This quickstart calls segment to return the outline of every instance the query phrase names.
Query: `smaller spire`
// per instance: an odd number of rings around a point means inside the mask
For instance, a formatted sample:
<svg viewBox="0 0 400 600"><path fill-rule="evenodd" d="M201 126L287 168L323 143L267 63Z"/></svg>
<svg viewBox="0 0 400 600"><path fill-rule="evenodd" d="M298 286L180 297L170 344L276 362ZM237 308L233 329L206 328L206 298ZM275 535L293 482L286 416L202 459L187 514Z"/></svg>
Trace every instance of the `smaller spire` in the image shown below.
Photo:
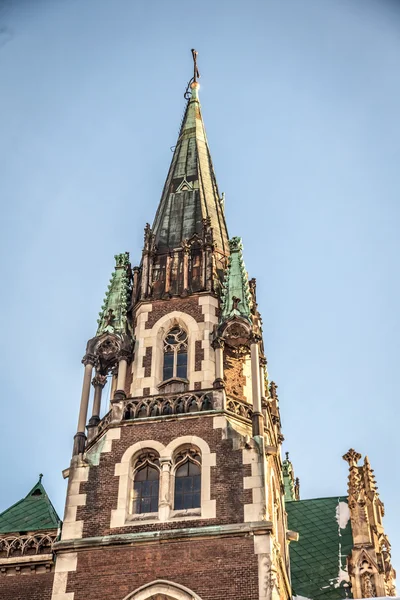
<svg viewBox="0 0 400 600"><path fill-rule="evenodd" d="M284 483L284 487L285 501L287 502L298 501L300 498L299 491L300 487L299 478L295 478L293 465L289 458L289 452L285 452L286 458L282 464L282 470Z"/></svg>
<svg viewBox="0 0 400 600"><path fill-rule="evenodd" d="M127 252L115 256L116 265L108 286L104 302L100 313L99 314L97 336L107 332L124 334L127 333L128 324L127 319L128 304L130 299L131 291L131 266L129 260L129 253Z"/></svg>
<svg viewBox="0 0 400 600"><path fill-rule="evenodd" d="M225 277L222 292L222 301L221 322L225 321L233 317L241 317L251 322L251 296L247 272L245 268L243 257L243 245L240 237L234 237L229 242L230 252L228 267L225 273Z"/></svg>

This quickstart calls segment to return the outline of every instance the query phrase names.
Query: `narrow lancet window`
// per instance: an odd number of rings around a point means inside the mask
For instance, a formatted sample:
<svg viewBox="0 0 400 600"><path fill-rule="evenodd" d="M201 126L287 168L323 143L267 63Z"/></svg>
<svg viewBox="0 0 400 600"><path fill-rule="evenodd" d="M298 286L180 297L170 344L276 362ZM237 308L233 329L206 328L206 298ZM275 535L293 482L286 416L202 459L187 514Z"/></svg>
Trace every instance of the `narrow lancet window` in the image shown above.
<svg viewBox="0 0 400 600"><path fill-rule="evenodd" d="M157 455L151 452L147 452L139 457L136 462L134 468L133 489L132 514L156 513L158 511L159 493L159 461Z"/></svg>
<svg viewBox="0 0 400 600"><path fill-rule="evenodd" d="M201 458L197 451L187 450L178 455L176 459L175 483L174 506L174 510L181 510L197 508L201 507Z"/></svg>
<svg viewBox="0 0 400 600"><path fill-rule="evenodd" d="M174 378L187 379L187 357L188 339L186 331L182 328L177 326L170 330L164 340L164 354L163 377L164 381Z"/></svg>

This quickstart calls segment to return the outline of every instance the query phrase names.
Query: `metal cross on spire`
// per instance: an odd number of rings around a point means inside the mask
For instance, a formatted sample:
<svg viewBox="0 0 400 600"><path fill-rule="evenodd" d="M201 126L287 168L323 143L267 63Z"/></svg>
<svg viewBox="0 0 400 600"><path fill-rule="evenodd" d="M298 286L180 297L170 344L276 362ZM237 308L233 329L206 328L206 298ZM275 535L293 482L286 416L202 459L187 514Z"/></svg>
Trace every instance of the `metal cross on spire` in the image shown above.
<svg viewBox="0 0 400 600"><path fill-rule="evenodd" d="M197 82L197 79L200 78L200 74L198 70L197 63L197 59L198 53L195 49L191 49L194 65L194 71L193 82Z"/></svg>

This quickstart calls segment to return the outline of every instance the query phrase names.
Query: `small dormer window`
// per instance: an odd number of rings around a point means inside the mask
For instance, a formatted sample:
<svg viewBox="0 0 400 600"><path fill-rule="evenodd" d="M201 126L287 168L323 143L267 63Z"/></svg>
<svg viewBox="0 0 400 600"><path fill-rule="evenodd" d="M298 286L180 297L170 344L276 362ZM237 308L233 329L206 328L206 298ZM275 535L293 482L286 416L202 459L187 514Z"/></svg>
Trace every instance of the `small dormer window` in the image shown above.
<svg viewBox="0 0 400 600"><path fill-rule="evenodd" d="M176 326L169 331L164 340L164 353L163 380L166 381L172 379L187 379L187 359L188 337L186 331L179 326Z"/></svg>

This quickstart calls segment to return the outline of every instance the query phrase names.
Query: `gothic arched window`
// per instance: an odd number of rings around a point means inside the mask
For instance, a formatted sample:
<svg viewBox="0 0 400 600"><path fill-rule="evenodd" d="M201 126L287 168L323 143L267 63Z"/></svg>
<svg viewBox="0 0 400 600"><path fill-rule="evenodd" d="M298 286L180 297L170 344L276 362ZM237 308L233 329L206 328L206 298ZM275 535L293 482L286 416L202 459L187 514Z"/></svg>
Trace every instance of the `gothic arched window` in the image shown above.
<svg viewBox="0 0 400 600"><path fill-rule="evenodd" d="M201 504L201 457L197 450L193 450L189 449L177 454L176 461L174 499L174 510L182 510L187 509L200 508Z"/></svg>
<svg viewBox="0 0 400 600"><path fill-rule="evenodd" d="M164 352L163 375L163 381L175 378L186 379L187 377L187 359L188 337L186 331L179 326L174 326L168 333L164 339Z"/></svg>
<svg viewBox="0 0 400 600"><path fill-rule="evenodd" d="M158 455L153 452L149 451L140 455L137 459L134 467L132 505L132 514L154 513L158 512L159 492L159 477L160 475Z"/></svg>

